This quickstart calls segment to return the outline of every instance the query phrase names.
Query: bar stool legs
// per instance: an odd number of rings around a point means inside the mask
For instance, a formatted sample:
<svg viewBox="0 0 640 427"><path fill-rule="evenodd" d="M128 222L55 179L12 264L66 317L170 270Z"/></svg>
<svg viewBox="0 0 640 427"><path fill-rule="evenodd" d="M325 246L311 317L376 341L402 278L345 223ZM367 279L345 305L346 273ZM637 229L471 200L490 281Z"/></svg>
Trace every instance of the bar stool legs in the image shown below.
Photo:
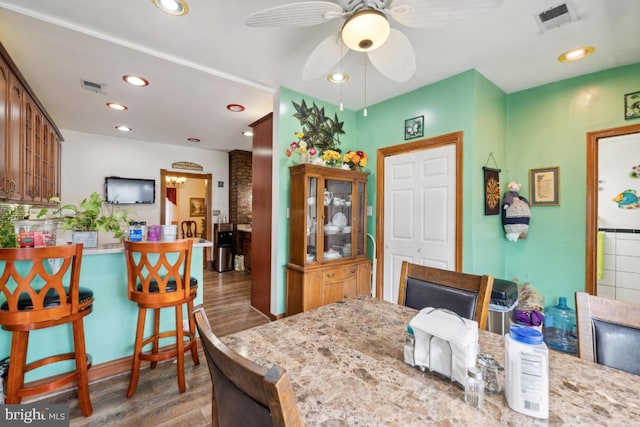
<svg viewBox="0 0 640 427"><path fill-rule="evenodd" d="M19 330L12 331L12 338L10 356L10 362L7 379L6 404L20 404L23 398L55 390L65 384L77 379L79 405L81 412L84 416L90 416L93 411L90 397L88 375L89 361L90 357L86 353L84 334L83 320L81 316L72 322L74 346L74 352L52 356L27 364L26 360L29 336L29 331ZM50 363L54 363L62 360L75 360L76 370L57 380L37 386L25 387L24 381L25 373Z"/></svg>
<svg viewBox="0 0 640 427"><path fill-rule="evenodd" d="M195 331L195 325L192 314L193 300L187 302L189 331L185 333L183 329L183 304L175 305L175 321L176 327L175 331L160 332L160 315L161 309L153 308L153 334L145 339L144 334L147 308L139 307L138 316L130 382L126 397L131 398L135 393L139 379L141 360L151 361L150 366L153 370L159 361L176 357L176 364L179 393L186 392L186 384L184 372L185 352L190 351L194 365L199 365L199 361ZM175 348L161 351L159 345L160 338L175 336L176 340ZM144 346L151 344L151 350L147 352L143 351ZM189 342L185 345L185 335Z"/></svg>

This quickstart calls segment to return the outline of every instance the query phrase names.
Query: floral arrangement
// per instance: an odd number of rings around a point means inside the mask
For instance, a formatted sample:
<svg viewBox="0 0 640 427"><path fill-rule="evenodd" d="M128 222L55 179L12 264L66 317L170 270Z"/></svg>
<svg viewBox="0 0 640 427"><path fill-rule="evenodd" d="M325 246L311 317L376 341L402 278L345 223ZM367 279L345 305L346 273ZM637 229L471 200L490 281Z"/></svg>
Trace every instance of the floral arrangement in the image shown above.
<svg viewBox="0 0 640 427"><path fill-rule="evenodd" d="M294 153L298 154L302 159L304 156L309 157L317 155L317 150L310 144L305 140L305 136L304 132L297 132L295 135L298 141L293 141L287 149L286 152L286 156L289 157Z"/></svg>
<svg viewBox="0 0 640 427"><path fill-rule="evenodd" d="M336 166L341 162L341 156L339 152L334 150L326 150L322 152L321 157L327 166L335 167Z"/></svg>
<svg viewBox="0 0 640 427"><path fill-rule="evenodd" d="M347 165L352 169L366 167L368 162L368 157L366 153L360 150L356 151L349 151L344 155L343 159L343 163Z"/></svg>

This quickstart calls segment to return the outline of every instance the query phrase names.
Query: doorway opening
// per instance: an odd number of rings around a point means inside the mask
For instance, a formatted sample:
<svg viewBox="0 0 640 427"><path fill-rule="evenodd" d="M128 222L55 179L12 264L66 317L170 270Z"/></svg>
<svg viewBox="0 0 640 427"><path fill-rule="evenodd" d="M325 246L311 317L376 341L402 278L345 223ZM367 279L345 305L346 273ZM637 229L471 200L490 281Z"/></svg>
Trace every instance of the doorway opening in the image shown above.
<svg viewBox="0 0 640 427"><path fill-rule="evenodd" d="M640 133L640 124L595 131L587 133L587 161L586 166L587 186L586 209L586 243L585 266L586 270L585 279L586 282L585 287L586 292L592 295L597 295L597 245L598 223L598 210L599 164L598 158L599 148L599 143L601 139L638 133Z"/></svg>
<svg viewBox="0 0 640 427"><path fill-rule="evenodd" d="M186 172L172 171L160 169L160 224L163 225L175 222L178 227L178 237L182 239L182 231L180 226L182 221L196 221L196 237L200 237L211 241L212 233L212 211L211 190L212 174L203 174ZM180 206L182 197L175 198L176 206L176 211L185 213L172 215L169 211L170 206L167 205L167 199L168 189L183 185L183 188L187 188L187 184L191 179L192 183L195 179L200 190L195 193L187 195L189 200L183 204L187 206ZM207 247L205 253L205 265L210 265L211 257L211 248ZM168 180L172 180L173 183L168 184ZM179 183L184 178L186 182ZM176 193L182 189L178 187Z"/></svg>
<svg viewBox="0 0 640 427"><path fill-rule="evenodd" d="M385 268L384 262L385 240L385 208L385 157L394 156L453 145L455 149L455 162L456 166L455 189L455 271L462 271L462 246L463 238L462 234L463 202L463 181L462 177L463 169L463 132L455 132L449 134L378 149L377 162L376 207L376 247L381 249L378 254L373 254L376 259L376 297L382 300L384 289L383 285Z"/></svg>

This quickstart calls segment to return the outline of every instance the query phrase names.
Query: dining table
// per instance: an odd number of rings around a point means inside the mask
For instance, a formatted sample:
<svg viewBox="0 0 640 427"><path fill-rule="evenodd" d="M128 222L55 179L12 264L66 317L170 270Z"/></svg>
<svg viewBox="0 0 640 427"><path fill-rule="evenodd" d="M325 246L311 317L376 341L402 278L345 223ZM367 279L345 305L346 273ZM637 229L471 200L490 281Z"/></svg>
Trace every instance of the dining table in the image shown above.
<svg viewBox="0 0 640 427"><path fill-rule="evenodd" d="M370 297L350 298L223 337L222 341L233 350L265 367L279 365L288 371L304 426L465 426L469 425L482 426L508 425L513 426L563 425L570 426L625 426L640 422L640 377L553 350L549 350L549 419L538 419L511 410L504 396L504 370L498 374L503 391L485 395L483 405L479 409L465 403L463 387L428 371L424 372L404 363L403 349L408 323L418 313L414 309ZM479 330L479 352L490 354L504 367L504 336L483 330Z"/></svg>

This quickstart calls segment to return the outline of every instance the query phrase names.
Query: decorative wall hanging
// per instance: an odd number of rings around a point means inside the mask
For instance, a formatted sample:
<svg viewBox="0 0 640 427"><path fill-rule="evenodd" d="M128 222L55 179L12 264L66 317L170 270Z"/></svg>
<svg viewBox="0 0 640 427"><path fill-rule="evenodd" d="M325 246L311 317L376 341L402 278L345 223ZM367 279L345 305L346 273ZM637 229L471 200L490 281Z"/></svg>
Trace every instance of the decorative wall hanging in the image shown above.
<svg viewBox="0 0 640 427"><path fill-rule="evenodd" d="M184 161L178 161L180 162L176 162L172 163L172 168L175 169L193 170L198 171L203 171L203 166L200 165L192 162Z"/></svg>
<svg viewBox="0 0 640 427"><path fill-rule="evenodd" d="M485 215L497 215L500 211L500 198L501 194L500 191L499 174L501 170L498 166L492 153L490 153L486 164L483 168L484 182L484 190L485 194L484 201L484 211ZM495 169L487 166L492 159L495 165Z"/></svg>
<svg viewBox="0 0 640 427"><path fill-rule="evenodd" d="M530 169L529 172L530 196L530 202L531 206L559 206L559 167L549 167L551 168Z"/></svg>
<svg viewBox="0 0 640 427"><path fill-rule="evenodd" d="M404 139L406 140L424 136L424 116L415 117L410 119L405 120L404 129Z"/></svg>
<svg viewBox="0 0 640 427"><path fill-rule="evenodd" d="M502 206L502 221L505 232L506 238L511 241L515 241L527 238L531 213L529 205L529 201L525 198L519 195L521 184L512 180L508 186L509 191L505 195Z"/></svg>
<svg viewBox="0 0 640 427"><path fill-rule="evenodd" d="M636 190L629 189L622 192L612 199L612 201L616 202L619 208L624 209L634 209L640 207L640 200L637 195Z"/></svg>
<svg viewBox="0 0 640 427"><path fill-rule="evenodd" d="M626 94L624 95L625 115L625 120L640 118L640 91L632 93Z"/></svg>

